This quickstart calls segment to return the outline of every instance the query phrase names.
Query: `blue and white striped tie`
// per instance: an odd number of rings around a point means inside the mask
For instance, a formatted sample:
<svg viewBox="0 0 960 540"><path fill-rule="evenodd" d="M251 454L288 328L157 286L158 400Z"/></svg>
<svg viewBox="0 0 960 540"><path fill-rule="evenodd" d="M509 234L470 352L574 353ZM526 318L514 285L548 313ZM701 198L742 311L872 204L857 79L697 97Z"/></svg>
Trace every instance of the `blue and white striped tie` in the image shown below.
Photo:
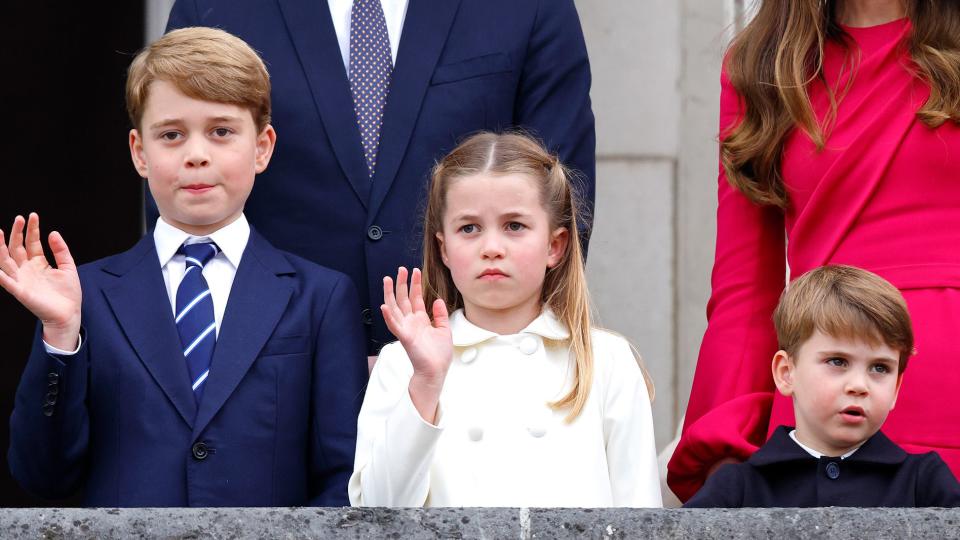
<svg viewBox="0 0 960 540"><path fill-rule="evenodd" d="M203 267L219 252L215 243L195 243L182 245L178 253L185 255L186 263L185 272L176 294L176 324L191 380L192 387L197 403L201 400L216 342L216 329L212 299L208 285L202 274Z"/></svg>

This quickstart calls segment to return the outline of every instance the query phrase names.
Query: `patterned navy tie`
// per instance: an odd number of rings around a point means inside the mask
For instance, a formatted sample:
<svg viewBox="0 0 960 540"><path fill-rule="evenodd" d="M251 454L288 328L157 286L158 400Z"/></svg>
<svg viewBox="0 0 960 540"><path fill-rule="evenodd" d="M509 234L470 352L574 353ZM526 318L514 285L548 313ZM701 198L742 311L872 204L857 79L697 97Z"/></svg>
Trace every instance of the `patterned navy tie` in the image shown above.
<svg viewBox="0 0 960 540"><path fill-rule="evenodd" d="M176 292L176 324L196 401L200 402L210 366L216 342L216 330L213 303L208 285L202 274L203 267L218 253L218 247L213 243L195 243L182 245L178 253L185 255L186 264L184 276Z"/></svg>
<svg viewBox="0 0 960 540"><path fill-rule="evenodd" d="M374 176L384 107L389 90L392 68L391 49L384 14L380 0L354 0L351 13L349 68L349 81L370 179Z"/></svg>

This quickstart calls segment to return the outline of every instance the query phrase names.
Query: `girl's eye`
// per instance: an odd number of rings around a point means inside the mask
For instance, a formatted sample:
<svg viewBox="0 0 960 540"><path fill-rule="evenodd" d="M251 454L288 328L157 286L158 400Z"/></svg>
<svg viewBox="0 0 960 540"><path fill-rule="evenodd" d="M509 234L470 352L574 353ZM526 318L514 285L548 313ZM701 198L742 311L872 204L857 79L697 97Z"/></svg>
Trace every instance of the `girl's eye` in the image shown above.
<svg viewBox="0 0 960 540"><path fill-rule="evenodd" d="M832 366L839 367L846 367L847 363L846 359L837 357L831 357L826 360L826 363Z"/></svg>
<svg viewBox="0 0 960 540"><path fill-rule="evenodd" d="M507 230L514 232L518 232L523 230L526 228L524 224L517 222L509 222L506 226Z"/></svg>
<svg viewBox="0 0 960 540"><path fill-rule="evenodd" d="M475 232L477 228L477 226L473 224L469 224L462 226L460 229L461 232L468 234Z"/></svg>

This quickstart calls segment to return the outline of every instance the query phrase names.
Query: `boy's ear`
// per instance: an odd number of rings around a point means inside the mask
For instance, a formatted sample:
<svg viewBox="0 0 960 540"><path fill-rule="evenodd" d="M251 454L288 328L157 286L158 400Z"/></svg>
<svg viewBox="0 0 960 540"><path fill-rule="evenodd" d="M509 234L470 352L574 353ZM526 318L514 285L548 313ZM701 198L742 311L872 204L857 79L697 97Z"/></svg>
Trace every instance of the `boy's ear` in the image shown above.
<svg viewBox="0 0 960 540"><path fill-rule="evenodd" d="M443 233L437 232L435 236L437 240L442 261L445 266L449 267L447 254L446 253Z"/></svg>
<svg viewBox="0 0 960 540"><path fill-rule="evenodd" d="M258 174L264 171L267 167L271 158L276 142L276 133L272 125L267 124L257 136L256 145L255 171Z"/></svg>
<svg viewBox="0 0 960 540"><path fill-rule="evenodd" d="M148 177L148 167L143 150L143 141L137 129L130 129L129 136L129 145L132 161L139 175L145 179Z"/></svg>
<svg viewBox="0 0 960 540"><path fill-rule="evenodd" d="M570 238L569 232L566 227L559 227L551 233L550 241L548 247L548 254L547 267L552 268L561 262Z"/></svg>
<svg viewBox="0 0 960 540"><path fill-rule="evenodd" d="M787 397L793 396L794 388L794 374L795 364L793 359L783 350L779 350L774 356L772 362L772 372L774 381L780 393Z"/></svg>

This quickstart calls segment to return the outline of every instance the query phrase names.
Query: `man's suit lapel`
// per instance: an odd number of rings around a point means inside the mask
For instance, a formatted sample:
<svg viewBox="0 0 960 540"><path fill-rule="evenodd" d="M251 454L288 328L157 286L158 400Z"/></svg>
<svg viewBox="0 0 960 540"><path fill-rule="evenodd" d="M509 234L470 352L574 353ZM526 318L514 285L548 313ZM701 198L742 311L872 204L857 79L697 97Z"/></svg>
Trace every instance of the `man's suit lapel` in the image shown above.
<svg viewBox="0 0 960 540"><path fill-rule="evenodd" d="M193 426L197 410L170 303L163 280L160 265L152 235L147 234L132 249L114 258L102 270L117 277L116 284L103 291L124 333L141 361L188 425Z"/></svg>
<svg viewBox="0 0 960 540"><path fill-rule="evenodd" d="M256 231L251 230L250 237L234 280L222 322L206 385L193 430L194 438L198 437L234 391L248 371L287 308L293 288L279 276L296 273L293 268L281 253L271 246Z"/></svg>
<svg viewBox="0 0 960 540"><path fill-rule="evenodd" d="M353 105L352 97L337 38L327 3L319 1L289 0L279 0L280 7L306 77L325 130L342 169L362 204L367 207L370 196L371 186Z"/></svg>
<svg viewBox="0 0 960 540"><path fill-rule="evenodd" d="M368 208L368 220L374 220L381 205L395 178L407 149L413 129L419 116L423 100L459 5L459 0L409 0L382 125L373 190ZM425 176L429 171L422 171Z"/></svg>

